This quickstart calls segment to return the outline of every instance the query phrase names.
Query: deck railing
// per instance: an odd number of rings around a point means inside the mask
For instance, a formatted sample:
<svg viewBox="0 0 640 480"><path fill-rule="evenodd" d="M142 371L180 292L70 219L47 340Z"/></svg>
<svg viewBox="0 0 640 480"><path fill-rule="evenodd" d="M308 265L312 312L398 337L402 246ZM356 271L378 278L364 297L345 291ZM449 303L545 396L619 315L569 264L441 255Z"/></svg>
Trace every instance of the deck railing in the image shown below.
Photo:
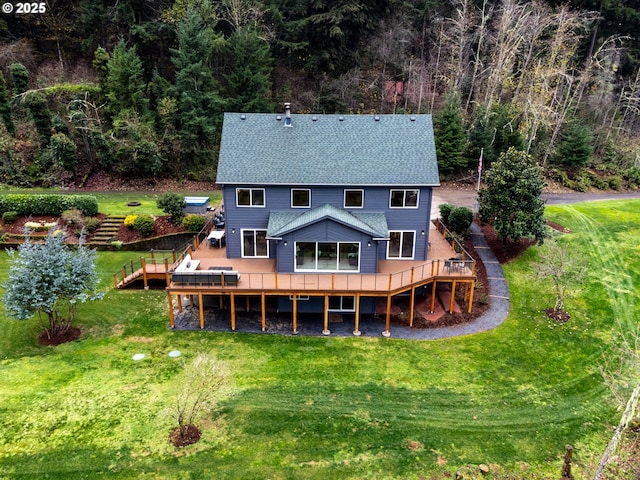
<svg viewBox="0 0 640 480"><path fill-rule="evenodd" d="M217 290L247 290L303 292L326 291L343 291L392 292L400 290L405 290L413 285L418 285L439 277L467 279L475 275L475 261L471 259L458 260L435 260L397 272L387 274L337 273L289 273L267 272L256 273L248 272L241 272L241 276L239 281L230 285L208 283L207 271L203 272L197 286L204 287L213 287ZM174 287L182 287L181 283L174 283ZM194 285L183 285L188 288Z"/></svg>
<svg viewBox="0 0 640 480"><path fill-rule="evenodd" d="M457 235L449 230L440 220L441 219L437 219L433 222L439 234L442 234L445 239L450 245L455 252L461 255L461 259L465 260L472 258L470 254L466 251L464 247L460 242Z"/></svg>

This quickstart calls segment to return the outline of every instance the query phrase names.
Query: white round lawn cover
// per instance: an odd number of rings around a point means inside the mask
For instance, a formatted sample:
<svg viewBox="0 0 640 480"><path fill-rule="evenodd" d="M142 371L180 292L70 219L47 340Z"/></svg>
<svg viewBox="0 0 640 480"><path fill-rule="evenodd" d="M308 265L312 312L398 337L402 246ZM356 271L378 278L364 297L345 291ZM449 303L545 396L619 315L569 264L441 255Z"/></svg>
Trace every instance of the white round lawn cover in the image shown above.
<svg viewBox="0 0 640 480"><path fill-rule="evenodd" d="M138 361L143 359L145 358L145 354L139 353L136 354L132 356L132 358L134 361Z"/></svg>
<svg viewBox="0 0 640 480"><path fill-rule="evenodd" d="M181 356L181 352L177 350L172 350L168 355L169 357L174 358Z"/></svg>

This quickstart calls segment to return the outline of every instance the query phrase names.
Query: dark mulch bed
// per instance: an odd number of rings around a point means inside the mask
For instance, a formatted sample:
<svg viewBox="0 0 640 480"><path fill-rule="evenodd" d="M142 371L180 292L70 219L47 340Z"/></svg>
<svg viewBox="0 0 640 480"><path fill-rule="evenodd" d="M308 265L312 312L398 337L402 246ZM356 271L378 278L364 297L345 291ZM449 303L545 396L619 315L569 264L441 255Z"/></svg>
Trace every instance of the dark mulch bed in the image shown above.
<svg viewBox="0 0 640 480"><path fill-rule="evenodd" d="M195 443L199 441L201 437L201 433L198 427L191 425L187 425L183 427L176 427L169 435L169 441L176 447L180 447L190 445Z"/></svg>
<svg viewBox="0 0 640 480"><path fill-rule="evenodd" d="M125 243L139 241L148 238L156 237L176 233L181 233L186 231L182 225L177 225L171 222L169 216L159 216L155 218L154 229L153 233L145 238L139 231L127 227L122 224L118 232L117 239Z"/></svg>
<svg viewBox="0 0 640 480"><path fill-rule="evenodd" d="M71 342L76 340L80 337L81 331L79 328L72 326L64 333L60 335L50 335L48 331L44 331L38 335L38 344L45 346L56 346L64 343Z"/></svg>

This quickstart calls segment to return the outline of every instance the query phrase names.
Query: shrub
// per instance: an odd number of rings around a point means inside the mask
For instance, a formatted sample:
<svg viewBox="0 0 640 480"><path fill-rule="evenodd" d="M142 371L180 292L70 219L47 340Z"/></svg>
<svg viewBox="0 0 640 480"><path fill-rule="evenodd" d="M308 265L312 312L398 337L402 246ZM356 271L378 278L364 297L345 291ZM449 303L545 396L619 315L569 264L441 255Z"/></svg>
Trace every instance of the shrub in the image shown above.
<svg viewBox="0 0 640 480"><path fill-rule="evenodd" d="M22 194L6 194L0 196L0 212L13 211L17 211L19 215L61 215L64 211L76 208L82 211L86 215L94 215L98 213L98 203L96 197L88 195L23 194Z"/></svg>
<svg viewBox="0 0 640 480"><path fill-rule="evenodd" d="M190 232L199 232L204 226L207 220L203 216L195 214L189 214L183 218L182 223L186 230Z"/></svg>
<svg viewBox="0 0 640 480"><path fill-rule="evenodd" d="M439 207L440 216L443 223L448 224L449 222L449 216L452 211L456 208L454 204L444 203L446 204L441 204Z"/></svg>
<svg viewBox="0 0 640 480"><path fill-rule="evenodd" d="M620 176L614 175L609 177L608 178L609 186L614 190L621 190L623 185L623 180Z"/></svg>
<svg viewBox="0 0 640 480"><path fill-rule="evenodd" d="M16 221L18 217L19 216L17 211L7 211L2 214L2 217L5 223L12 223Z"/></svg>
<svg viewBox="0 0 640 480"><path fill-rule="evenodd" d="M139 214L133 223L133 228L138 231L144 236L148 236L152 234L154 230L154 224L155 220L153 216L146 214Z"/></svg>
<svg viewBox="0 0 640 480"><path fill-rule="evenodd" d="M73 225L77 226L81 226L84 224L84 220L83 215L81 210L77 209L69 209L71 210L66 210L62 213L61 218L64 223L69 226Z"/></svg>
<svg viewBox="0 0 640 480"><path fill-rule="evenodd" d="M473 220L474 214L472 210L466 207L456 207L449 213L448 222L450 226L453 231L459 233L464 231L468 229L471 224Z"/></svg>
<svg viewBox="0 0 640 480"><path fill-rule="evenodd" d="M186 202L183 196L172 192L166 192L159 196L156 202L158 208L159 208L165 213L171 216L174 222L179 223L184 215L184 209L186 206Z"/></svg>
<svg viewBox="0 0 640 480"><path fill-rule="evenodd" d="M94 217L90 217L85 220L85 229L89 232L94 232L100 226L101 220L98 218Z"/></svg>
<svg viewBox="0 0 640 480"><path fill-rule="evenodd" d="M134 223L138 216L137 214L130 214L132 215L127 215L124 220L124 225L128 228L134 228Z"/></svg>

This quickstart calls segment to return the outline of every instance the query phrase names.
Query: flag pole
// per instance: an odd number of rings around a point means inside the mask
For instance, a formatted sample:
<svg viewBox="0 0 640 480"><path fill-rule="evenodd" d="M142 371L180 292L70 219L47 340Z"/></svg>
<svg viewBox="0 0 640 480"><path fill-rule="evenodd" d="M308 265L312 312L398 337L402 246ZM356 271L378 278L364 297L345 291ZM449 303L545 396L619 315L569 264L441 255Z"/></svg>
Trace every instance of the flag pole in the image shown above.
<svg viewBox="0 0 640 480"><path fill-rule="evenodd" d="M481 148L481 152L478 165L478 174L477 191L479 192L480 189L481 177L483 158L483 148Z"/></svg>

